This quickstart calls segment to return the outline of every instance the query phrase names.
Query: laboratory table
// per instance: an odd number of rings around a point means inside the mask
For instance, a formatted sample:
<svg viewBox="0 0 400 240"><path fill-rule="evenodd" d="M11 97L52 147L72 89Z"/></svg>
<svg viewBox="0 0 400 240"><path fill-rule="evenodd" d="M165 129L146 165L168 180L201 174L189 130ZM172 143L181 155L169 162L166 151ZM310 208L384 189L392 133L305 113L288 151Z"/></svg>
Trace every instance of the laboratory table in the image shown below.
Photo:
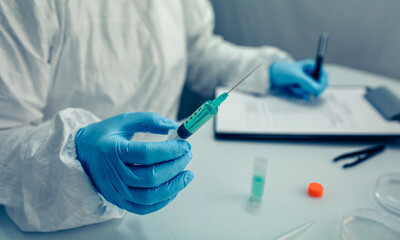
<svg viewBox="0 0 400 240"><path fill-rule="evenodd" d="M297 239L339 239L339 232L342 216L347 212L356 208L371 208L384 211L374 198L373 194L376 181L381 175L391 172L400 172L400 143L391 145L381 154L353 168L347 169L342 168L343 163L333 163L332 159L339 154L368 146L368 143L330 142L262 141L228 140L218 140L214 138L212 122L209 122L189 139L192 145L193 159L187 168L193 171L195 175L193 182L179 194L177 198L165 208L152 214L141 216L129 213L122 219L51 233L22 233L7 216L3 207L0 207L0 240L43 239L121 239L273 239L294 228L313 219L316 224ZM387 85L400 97L400 81L336 65L327 65L326 69L330 75L330 84L335 85L339 84L376 86ZM250 195L253 161L258 155L269 159L263 201L257 208L248 201ZM307 187L310 182L320 182L324 187L325 191L322 198L311 198L307 193Z"/></svg>

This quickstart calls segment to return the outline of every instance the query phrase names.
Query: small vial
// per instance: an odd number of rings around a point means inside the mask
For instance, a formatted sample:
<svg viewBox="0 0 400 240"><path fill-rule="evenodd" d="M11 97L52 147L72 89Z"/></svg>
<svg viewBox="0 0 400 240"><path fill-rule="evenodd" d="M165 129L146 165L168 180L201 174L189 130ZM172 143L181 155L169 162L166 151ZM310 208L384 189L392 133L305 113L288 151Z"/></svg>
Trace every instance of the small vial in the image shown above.
<svg viewBox="0 0 400 240"><path fill-rule="evenodd" d="M267 168L267 161L265 158L261 157L257 157L254 161L253 172L252 184L251 195L251 200L256 201L261 201L263 195L264 189L266 172Z"/></svg>

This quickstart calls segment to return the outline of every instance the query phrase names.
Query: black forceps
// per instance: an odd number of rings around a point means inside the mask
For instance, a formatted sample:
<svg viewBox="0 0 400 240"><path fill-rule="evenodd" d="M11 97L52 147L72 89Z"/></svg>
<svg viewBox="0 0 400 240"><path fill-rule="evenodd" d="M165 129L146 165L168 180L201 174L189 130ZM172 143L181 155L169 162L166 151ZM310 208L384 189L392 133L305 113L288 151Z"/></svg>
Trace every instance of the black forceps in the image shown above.
<svg viewBox="0 0 400 240"><path fill-rule="evenodd" d="M347 168L352 167L361 163L372 157L377 154L381 153L385 148L387 146L383 145L376 145L378 146L369 147L365 149L359 151L343 154L333 159L334 162L349 158L355 158L357 159L353 162L349 163L343 165L343 168Z"/></svg>

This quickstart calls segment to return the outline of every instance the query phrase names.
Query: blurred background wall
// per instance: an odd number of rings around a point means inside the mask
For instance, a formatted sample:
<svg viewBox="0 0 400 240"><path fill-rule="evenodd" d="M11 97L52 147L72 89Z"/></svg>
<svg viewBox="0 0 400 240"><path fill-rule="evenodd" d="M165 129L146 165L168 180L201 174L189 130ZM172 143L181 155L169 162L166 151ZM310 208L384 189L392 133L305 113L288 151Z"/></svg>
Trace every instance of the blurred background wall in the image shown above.
<svg viewBox="0 0 400 240"><path fill-rule="evenodd" d="M395 78L400 80L400 0L211 0L215 12L216 20L215 33L222 36L229 41L241 45L255 46L268 45L276 46L290 53L295 59L314 58L315 56L319 33L325 31L329 32L330 36L326 61L329 62ZM182 97L183 101L179 117L185 117L201 100L186 87Z"/></svg>

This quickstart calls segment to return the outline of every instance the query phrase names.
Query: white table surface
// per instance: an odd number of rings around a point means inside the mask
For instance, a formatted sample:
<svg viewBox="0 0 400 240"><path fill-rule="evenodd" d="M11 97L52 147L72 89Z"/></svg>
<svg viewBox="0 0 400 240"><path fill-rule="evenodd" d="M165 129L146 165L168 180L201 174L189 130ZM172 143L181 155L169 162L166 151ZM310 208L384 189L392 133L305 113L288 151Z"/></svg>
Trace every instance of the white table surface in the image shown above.
<svg viewBox="0 0 400 240"><path fill-rule="evenodd" d="M316 224L297 239L339 239L339 230L342 216L348 211L356 208L365 207L383 210L374 199L373 192L377 178L386 173L400 171L400 144L390 146L381 154L353 168L342 170L343 163L333 163L332 159L339 154L361 148L370 145L365 143L327 143L255 141L219 140L214 139L211 121L190 138L194 157L188 168L196 174L194 180L174 201L161 211L145 216L140 216L128 213L123 219L52 233L22 233L6 215L4 208L0 207L0 240L17 239L94 239L98 240L109 239L272 239L314 218ZM327 65L331 84L367 84L371 86L384 85L389 86L400 97L400 81L387 78L335 65ZM248 205L251 183L253 159L258 156L263 156L269 159L264 197L260 209L249 212ZM314 181L323 184L325 191L324 196L318 199L309 197L306 192L309 183Z"/></svg>

